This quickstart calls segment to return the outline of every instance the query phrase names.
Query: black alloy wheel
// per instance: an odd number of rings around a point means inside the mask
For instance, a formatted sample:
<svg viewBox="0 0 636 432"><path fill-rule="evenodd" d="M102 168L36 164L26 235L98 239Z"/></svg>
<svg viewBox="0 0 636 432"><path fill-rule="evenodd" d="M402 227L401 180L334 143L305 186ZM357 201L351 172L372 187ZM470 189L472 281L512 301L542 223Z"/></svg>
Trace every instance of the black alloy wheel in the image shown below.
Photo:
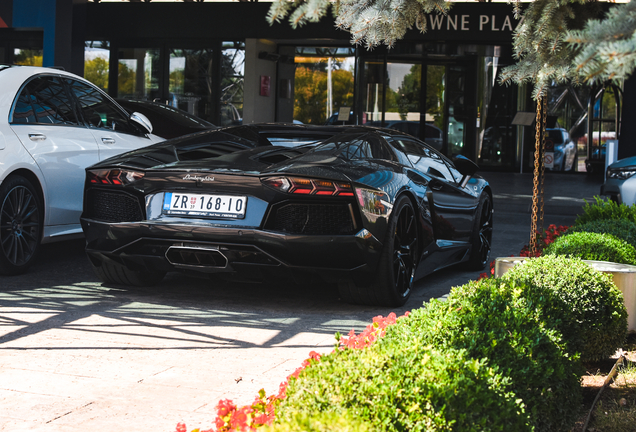
<svg viewBox="0 0 636 432"><path fill-rule="evenodd" d="M493 222L493 210L492 199L488 193L482 193L477 211L477 215L474 226L471 253L469 261L469 267L474 270L481 270L485 268L488 263L492 246Z"/></svg>
<svg viewBox="0 0 636 432"><path fill-rule="evenodd" d="M390 307L396 307L404 305L411 295L419 252L417 218L412 204L408 196L401 196L394 205L388 223L384 246L377 265L377 271L371 284L360 284L348 279L339 281L338 285L340 297L348 303Z"/></svg>
<svg viewBox="0 0 636 432"><path fill-rule="evenodd" d="M408 297L412 288L416 265L417 233L416 220L413 208L409 203L401 208L397 218L397 222L395 228L393 242L393 275L395 291L400 298Z"/></svg>
<svg viewBox="0 0 636 432"><path fill-rule="evenodd" d="M0 274L13 275L25 272L34 261L41 242L42 218L43 213L38 195L31 183L23 177L16 176L7 178L0 188L0 251Z"/></svg>

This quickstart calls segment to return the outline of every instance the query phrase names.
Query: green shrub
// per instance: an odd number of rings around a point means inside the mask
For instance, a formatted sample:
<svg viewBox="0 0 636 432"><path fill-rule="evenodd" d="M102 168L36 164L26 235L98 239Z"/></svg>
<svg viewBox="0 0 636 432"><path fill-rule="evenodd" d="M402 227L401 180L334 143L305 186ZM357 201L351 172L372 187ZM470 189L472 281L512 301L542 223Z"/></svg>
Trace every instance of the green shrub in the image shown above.
<svg viewBox="0 0 636 432"><path fill-rule="evenodd" d="M564 235L559 237L543 251L545 255L560 255L589 260L607 261L611 262L636 265L636 250L633 246L626 242L608 234L602 234L587 232L575 232L575 233Z"/></svg>
<svg viewBox="0 0 636 432"><path fill-rule="evenodd" d="M489 366L510 379L512 391L523 401L530 425L538 432L549 431L569 431L577 416L581 398L581 393L579 380L582 369L577 355L569 355L558 331L545 325L536 304L519 295L529 288L512 281L499 278L490 278L453 288L447 302L431 302L423 309L412 313L413 326L422 329L420 339L441 349L465 349L470 357L486 359ZM390 327L386 330L389 336Z"/></svg>
<svg viewBox="0 0 636 432"><path fill-rule="evenodd" d="M579 352L583 362L605 359L614 354L622 345L626 337L627 323L627 315L622 295L613 283L610 275L597 271L582 261L561 256L547 255L539 258L530 259L514 267L503 275L502 279L511 280L524 287L517 295L525 297L530 305L535 305L540 314L540 318L549 327L558 329L568 343L570 352Z"/></svg>
<svg viewBox="0 0 636 432"><path fill-rule="evenodd" d="M609 219L602 219L600 220L594 220L569 228L566 234L570 234L576 232L589 232L603 234L608 234L625 241L636 248L636 223L630 221L626 219L619 219L615 220Z"/></svg>
<svg viewBox="0 0 636 432"><path fill-rule="evenodd" d="M344 349L335 351L321 358L320 362L302 371L298 378L290 380L285 401L278 408L275 424L292 424L296 418L312 417L322 412L352 418L366 423L375 431L530 431L522 404L509 389L510 381L486 365L487 359L478 360L469 358L466 351L450 349L435 349L421 335L421 331L409 317L402 319L387 328L387 335L363 350Z"/></svg>
<svg viewBox="0 0 636 432"><path fill-rule="evenodd" d="M316 412L312 413L300 412L295 412L287 415L285 419L271 425L259 429L265 432L371 432L374 430L366 423L347 414L343 415L332 412Z"/></svg>
<svg viewBox="0 0 636 432"><path fill-rule="evenodd" d="M596 195L594 204L587 203L584 205L582 213L577 216L575 223L575 225L580 225L597 220L617 220L624 219L636 223L636 205L628 206L623 203L619 204L610 200L604 200Z"/></svg>

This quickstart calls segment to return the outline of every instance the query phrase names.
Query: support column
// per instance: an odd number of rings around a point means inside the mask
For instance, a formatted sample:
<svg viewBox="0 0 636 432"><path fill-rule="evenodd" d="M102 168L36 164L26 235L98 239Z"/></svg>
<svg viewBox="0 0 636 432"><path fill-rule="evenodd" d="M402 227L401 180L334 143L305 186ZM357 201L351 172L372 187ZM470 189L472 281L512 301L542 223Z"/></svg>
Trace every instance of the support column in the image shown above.
<svg viewBox="0 0 636 432"><path fill-rule="evenodd" d="M243 123L245 124L275 121L277 87L276 64L276 53L277 45L272 41L260 39L245 39L245 62ZM270 82L267 88L266 82Z"/></svg>
<svg viewBox="0 0 636 432"><path fill-rule="evenodd" d="M59 66L65 69L83 75L83 39L79 43L73 40L74 25L83 20L73 18L77 5L77 11L82 11L87 0L13 0L13 6L12 27L17 28L42 28L44 33L43 42L43 67ZM74 62L72 57L82 57Z"/></svg>

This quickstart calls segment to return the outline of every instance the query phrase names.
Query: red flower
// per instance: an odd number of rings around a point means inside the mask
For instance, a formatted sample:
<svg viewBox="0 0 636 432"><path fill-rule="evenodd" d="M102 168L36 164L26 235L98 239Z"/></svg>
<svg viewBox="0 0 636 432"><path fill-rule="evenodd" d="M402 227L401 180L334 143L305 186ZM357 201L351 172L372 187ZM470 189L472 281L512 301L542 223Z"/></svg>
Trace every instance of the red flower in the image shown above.
<svg viewBox="0 0 636 432"><path fill-rule="evenodd" d="M290 375L285 382L281 383L277 394L266 397L264 390L261 390L251 405L239 408L231 401L227 399L219 401L217 405L217 416L215 420L216 432L241 432L255 431L259 426L271 424L274 420L276 409L285 398L290 378L297 378L304 369L320 361L322 355L314 351L310 351L308 359L304 360L301 366ZM379 338L384 336L386 327L397 322L396 313L390 313L387 317L377 316L373 318L373 322L366 327L358 336L353 329L349 332L348 336L339 338L339 349L361 349L372 344ZM185 424L179 422L176 432L187 432ZM203 432L215 432L211 429ZM407 316L411 313L407 312L403 316Z"/></svg>
<svg viewBox="0 0 636 432"><path fill-rule="evenodd" d="M236 405L234 405L232 401L228 399L224 399L226 400L221 400L217 405L217 412L219 416L224 417L228 415L237 408Z"/></svg>

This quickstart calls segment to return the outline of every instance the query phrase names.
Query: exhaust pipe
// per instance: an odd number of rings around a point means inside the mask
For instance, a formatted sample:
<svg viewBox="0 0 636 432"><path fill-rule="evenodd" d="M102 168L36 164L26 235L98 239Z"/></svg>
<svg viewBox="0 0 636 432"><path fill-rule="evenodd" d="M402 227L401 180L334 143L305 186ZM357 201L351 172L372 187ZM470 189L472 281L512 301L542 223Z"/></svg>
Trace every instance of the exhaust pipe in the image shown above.
<svg viewBox="0 0 636 432"><path fill-rule="evenodd" d="M165 256L169 263L175 266L180 267L212 268L219 269L227 268L228 260L226 256L220 252L218 248L212 247L175 246L171 246L166 251Z"/></svg>

